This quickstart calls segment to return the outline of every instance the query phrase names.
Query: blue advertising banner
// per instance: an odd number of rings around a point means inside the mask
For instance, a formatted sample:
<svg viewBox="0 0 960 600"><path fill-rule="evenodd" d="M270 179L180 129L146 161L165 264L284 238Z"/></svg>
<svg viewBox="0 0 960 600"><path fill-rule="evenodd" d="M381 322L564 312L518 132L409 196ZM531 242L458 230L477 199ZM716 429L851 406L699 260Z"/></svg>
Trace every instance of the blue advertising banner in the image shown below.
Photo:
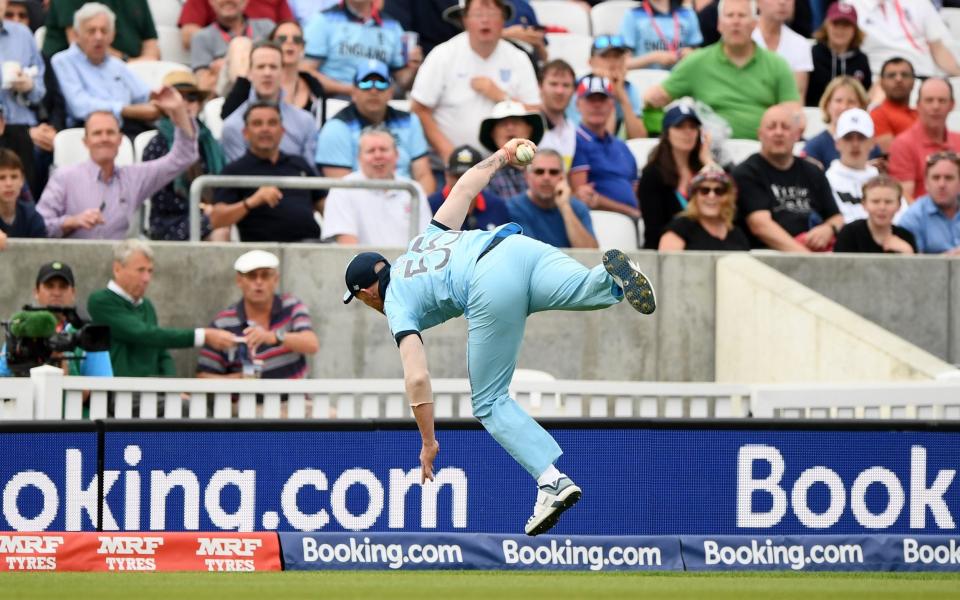
<svg viewBox="0 0 960 600"><path fill-rule="evenodd" d="M521 535L373 533L369 534L301 533L279 533L285 569L292 570L403 570L431 569L543 570L619 571L666 570L680 571L684 569L679 540L669 536L647 537L613 536L541 536L532 538Z"/></svg>
<svg viewBox="0 0 960 600"><path fill-rule="evenodd" d="M97 434L91 425L88 431L71 431L65 432L43 431L18 432L0 431L0 446L3 450L3 458L0 462L0 489L3 493L0 508L0 531L95 531L97 523L98 488L97 469Z"/></svg>
<svg viewBox="0 0 960 600"><path fill-rule="evenodd" d="M0 526L3 530L78 531L96 527L96 495L103 493L102 526L106 531L249 531L461 533L519 534L531 513L537 492L533 480L481 428L440 423L438 434L441 446L435 482L421 487L418 459L420 440L415 430L389 422L361 422L318 425L307 423L116 423L104 422L102 455L97 455L97 432L0 433L7 456L0 469L3 498ZM583 488L583 497L551 533L563 536L733 536L860 535L939 536L955 534L960 498L955 477L960 458L960 433L916 424L829 425L837 430L784 422L731 424L609 421L597 422L547 423L565 452L556 465ZM96 479L98 460L102 460L102 483Z"/></svg>

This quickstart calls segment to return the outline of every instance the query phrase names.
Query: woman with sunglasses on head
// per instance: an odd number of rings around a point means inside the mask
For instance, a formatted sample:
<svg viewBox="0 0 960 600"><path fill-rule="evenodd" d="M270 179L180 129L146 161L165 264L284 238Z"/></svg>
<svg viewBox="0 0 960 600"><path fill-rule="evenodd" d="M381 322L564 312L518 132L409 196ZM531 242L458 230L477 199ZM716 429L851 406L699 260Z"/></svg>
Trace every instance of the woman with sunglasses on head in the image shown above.
<svg viewBox="0 0 960 600"><path fill-rule="evenodd" d="M704 143L700 120L694 109L682 103L668 110L664 116L659 142L650 154L647 164L642 170L638 186L638 199L644 226L644 249L658 249L662 231L672 218L687 207L689 183L695 174L710 160L709 145Z"/></svg>
<svg viewBox="0 0 960 600"><path fill-rule="evenodd" d="M863 184L862 191L862 205L868 217L854 221L844 226L837 235L834 252L841 253L883 253L916 254L916 244L913 233L892 223L900 207L902 191L901 185L893 178L883 175L877 175Z"/></svg>
<svg viewBox="0 0 960 600"><path fill-rule="evenodd" d="M633 49L633 55L628 61L628 69L669 69L698 46L703 45L703 38L696 14L692 8L684 6L680 0L643 0L640 5L625 12L621 26L620 33L629 47Z"/></svg>
<svg viewBox="0 0 960 600"><path fill-rule="evenodd" d="M733 224L736 207L736 190L732 179L722 168L712 163L705 166L693 179L690 184L690 200L686 209L669 223L660 239L659 251L687 250L716 251L748 251L750 247L745 233Z"/></svg>
<svg viewBox="0 0 960 600"><path fill-rule="evenodd" d="M299 68L304 57L305 43L301 26L296 21L284 21L277 25L268 36L268 40L280 45L282 56L282 84L284 101L292 105L312 113L323 109L326 96L322 83L312 74ZM247 77L239 77L225 100L221 116L225 118L235 110L249 98L251 84Z"/></svg>
<svg viewBox="0 0 960 600"><path fill-rule="evenodd" d="M182 71L173 71L164 78L163 85L173 87L179 91L183 97L188 111L198 129L197 140L199 151L199 160L151 197L149 224L149 237L154 240L183 241L190 239L189 188L194 179L205 174L215 175L221 173L226 161L222 148L205 124L197 119L210 92L200 89L198 80L193 73ZM174 126L168 116L156 121L157 134L144 149L142 158L144 162L157 159L167 154L173 144ZM226 242L229 238L228 228L212 230L208 216L210 210L204 210L201 222L201 235L206 239ZM201 206L208 209L213 190L209 187L204 194Z"/></svg>

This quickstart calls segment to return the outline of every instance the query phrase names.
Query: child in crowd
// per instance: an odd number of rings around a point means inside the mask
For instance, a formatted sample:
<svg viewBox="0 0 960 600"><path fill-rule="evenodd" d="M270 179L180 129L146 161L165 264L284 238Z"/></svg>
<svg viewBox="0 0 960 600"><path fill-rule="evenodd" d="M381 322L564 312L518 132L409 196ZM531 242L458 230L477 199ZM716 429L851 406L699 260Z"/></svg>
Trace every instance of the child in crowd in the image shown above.
<svg viewBox="0 0 960 600"><path fill-rule="evenodd" d="M5 249L8 238L47 238L45 225L42 218L36 211L32 202L20 198L24 186L25 174L22 162L14 152L8 149L0 149L0 250Z"/></svg>

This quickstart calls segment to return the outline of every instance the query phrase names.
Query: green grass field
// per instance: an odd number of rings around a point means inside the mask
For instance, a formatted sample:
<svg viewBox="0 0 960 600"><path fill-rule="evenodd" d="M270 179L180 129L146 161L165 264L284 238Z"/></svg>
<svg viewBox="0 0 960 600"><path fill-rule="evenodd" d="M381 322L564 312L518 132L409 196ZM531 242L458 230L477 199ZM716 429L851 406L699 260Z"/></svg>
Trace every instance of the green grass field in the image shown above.
<svg viewBox="0 0 960 600"><path fill-rule="evenodd" d="M960 598L960 574L899 574L877 573L838 574L793 573L693 574L556 573L461 572L297 572L240 574L200 573L0 573L0 599L101 600L192 600L196 599L237 600L245 599L286 600L298 598L348 599L352 598L484 600L553 600L557 598L729 599L775 598L779 600L863 599L921 599Z"/></svg>

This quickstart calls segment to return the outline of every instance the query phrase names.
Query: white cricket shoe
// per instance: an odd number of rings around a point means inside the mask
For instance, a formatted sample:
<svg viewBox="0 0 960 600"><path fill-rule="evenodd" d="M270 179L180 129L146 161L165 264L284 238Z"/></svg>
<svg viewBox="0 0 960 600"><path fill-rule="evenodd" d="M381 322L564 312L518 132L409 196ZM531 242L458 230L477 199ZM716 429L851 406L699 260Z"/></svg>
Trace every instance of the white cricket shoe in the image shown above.
<svg viewBox="0 0 960 600"><path fill-rule="evenodd" d="M545 533L555 526L563 512L570 508L581 498L582 491L568 476L561 476L556 483L539 486L533 514L529 519L525 527L525 533L530 536L534 536Z"/></svg>

